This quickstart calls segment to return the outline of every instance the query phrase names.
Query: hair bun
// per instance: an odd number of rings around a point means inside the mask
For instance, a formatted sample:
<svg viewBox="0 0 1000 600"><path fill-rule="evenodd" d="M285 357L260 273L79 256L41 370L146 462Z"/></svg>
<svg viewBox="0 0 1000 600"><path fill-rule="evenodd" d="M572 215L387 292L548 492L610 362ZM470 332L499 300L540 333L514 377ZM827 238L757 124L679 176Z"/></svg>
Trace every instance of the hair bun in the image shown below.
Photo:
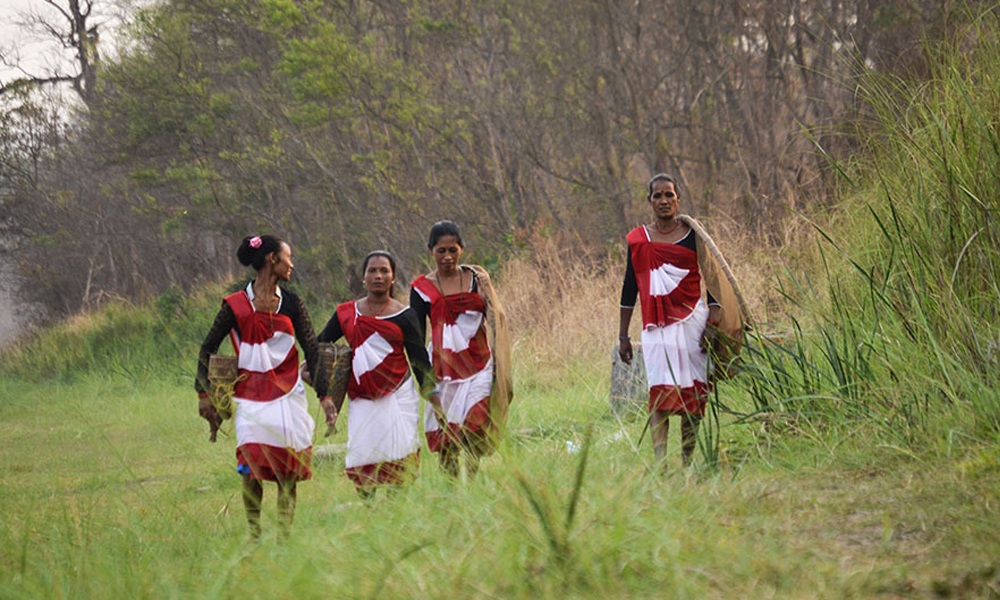
<svg viewBox="0 0 1000 600"><path fill-rule="evenodd" d="M259 248L255 248L250 245L250 241L255 238L259 239L259 236L247 236L242 241L237 251L237 257L240 263L245 266L251 266L253 259Z"/></svg>
<svg viewBox="0 0 1000 600"><path fill-rule="evenodd" d="M245 266L250 266L259 271L263 266L267 256L280 250L280 245L285 242L278 237L271 235L254 235L245 237L242 241L237 251L237 257L240 263Z"/></svg>

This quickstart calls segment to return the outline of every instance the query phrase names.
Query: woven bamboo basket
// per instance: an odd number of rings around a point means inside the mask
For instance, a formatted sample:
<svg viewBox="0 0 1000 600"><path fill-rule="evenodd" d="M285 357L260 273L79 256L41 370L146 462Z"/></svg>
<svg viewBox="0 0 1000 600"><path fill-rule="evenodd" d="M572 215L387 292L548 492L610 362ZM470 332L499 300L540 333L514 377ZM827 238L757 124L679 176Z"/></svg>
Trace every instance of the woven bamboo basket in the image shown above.
<svg viewBox="0 0 1000 600"><path fill-rule="evenodd" d="M209 358L209 366L208 379L211 386L209 395L216 410L223 419L229 419L233 413L233 405L232 400L234 392L234 388L238 378L238 357L234 356L212 354Z"/></svg>
<svg viewBox="0 0 1000 600"><path fill-rule="evenodd" d="M351 364L352 352L349 347L327 343L320 344L321 360L325 372L330 379L328 394L332 397L337 410L341 409L346 395Z"/></svg>

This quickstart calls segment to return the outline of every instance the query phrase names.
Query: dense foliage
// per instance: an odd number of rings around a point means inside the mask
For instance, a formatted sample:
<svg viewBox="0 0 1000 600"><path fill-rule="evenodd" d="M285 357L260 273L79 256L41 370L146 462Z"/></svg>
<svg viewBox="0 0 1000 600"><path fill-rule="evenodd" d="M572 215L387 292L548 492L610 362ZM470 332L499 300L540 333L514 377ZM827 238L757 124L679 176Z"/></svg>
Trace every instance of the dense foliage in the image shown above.
<svg viewBox="0 0 1000 600"><path fill-rule="evenodd" d="M822 272L789 271L784 291L787 300L803 309L803 321L792 320L785 343L760 338L749 362L750 382L758 405L880 424L899 443L925 442L929 430L950 445L956 433L994 440L1000 431L1000 329L998 325L1000 286L1000 101L1000 44L996 11L975 15L949 41L933 45L929 76L918 82L870 72L858 90L871 108L871 119L861 123L866 152L861 160L834 164L843 179L844 199L816 226L821 235Z"/></svg>
<svg viewBox="0 0 1000 600"><path fill-rule="evenodd" d="M832 180L821 152L845 156L856 144L835 126L862 109L852 85L865 70L926 72L920 39L951 29L966 17L939 2L802 1L717 3L499 0L459 3L436 0L343 2L304 0L166 0L135 14L116 58L90 63L84 103L65 124L7 86L1 127L5 236L20 241L18 257L27 292L57 317L114 297L138 298L233 275L235 241L248 232L275 231L292 241L307 298L358 292L351 268L367 250L383 246L400 256L404 277L418 269L426 230L436 219L454 218L464 225L477 261L492 263L525 246L534 235L556 233L582 248L608 246L644 215L641 188L649 173L666 170L679 175L692 212L723 217L760 234L764 243L781 243L780 222L789 210L821 205Z"/></svg>

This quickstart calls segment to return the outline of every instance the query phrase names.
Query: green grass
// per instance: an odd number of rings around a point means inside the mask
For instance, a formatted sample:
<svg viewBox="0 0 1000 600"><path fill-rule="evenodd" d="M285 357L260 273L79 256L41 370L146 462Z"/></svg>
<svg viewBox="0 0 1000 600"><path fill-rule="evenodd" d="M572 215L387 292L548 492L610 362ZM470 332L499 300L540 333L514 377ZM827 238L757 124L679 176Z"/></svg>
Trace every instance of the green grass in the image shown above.
<svg viewBox="0 0 1000 600"><path fill-rule="evenodd" d="M426 452L418 480L398 493L363 504L342 472L342 456L315 461L315 479L302 484L293 535L285 545L275 539L274 487L265 489L265 537L258 546L247 543L231 436L210 445L189 385L154 377L138 383L120 375L86 375L68 383L28 384L7 377L0 381L0 419L6 425L1 459L0 598L181 597L187 598L296 597L404 598L425 595L457 597L862 597L902 590L928 595L937 587L971 590L982 597L994 586L1000 540L995 525L1000 507L1000 447L963 442L951 456L871 442L864 429L797 435L762 432L762 422L722 426L720 467L683 470L675 447L665 475L652 465L648 439L637 449L643 419L615 420L600 393L607 377L595 374L571 390L536 388L513 408L510 435L477 477L463 484L449 481ZM584 449L589 449L586 470L580 470ZM575 515L566 519L576 489ZM724 392L738 397L740 390L729 385ZM571 454L568 440L582 449Z"/></svg>
<svg viewBox="0 0 1000 600"><path fill-rule="evenodd" d="M33 340L5 354L0 365L0 515L0 598L176 597L181 598L277 597L736 598L1000 597L1000 224L1000 24L995 13L969 16L949 41L933 49L933 77L917 84L873 76L863 82L858 96L871 107L866 150L853 164L836 165L844 180L844 198L831 214L813 218L819 234L814 273L789 271L779 284L792 317L751 333L737 380L717 386L695 467L681 470L675 424L666 470L654 464L641 409L619 421L607 407L608 372L603 352L589 347L552 369L534 373L523 356L515 371L516 398L504 443L470 482L450 482L425 451L419 479L396 494L361 503L342 471L343 453L315 462L315 480L302 484L294 532L286 544L277 542L273 486L265 490L265 539L248 544L230 434L209 445L207 426L197 416L191 383L198 344L218 305L221 288L188 298L172 290L146 308L121 303L42 332ZM344 444L344 433L315 443Z"/></svg>
<svg viewBox="0 0 1000 600"><path fill-rule="evenodd" d="M845 420L857 422L887 444L947 446L958 436L994 442L1000 434L1000 201L1000 28L996 4L989 12L965 15L947 41L929 47L932 77L915 83L870 72L859 84L857 95L867 108L868 119L858 124L865 151L851 164L835 165L842 178L844 198L826 215L813 218L819 241L816 250L822 270L808 274L789 270L780 285L795 317L768 332L753 332L744 365L755 410L834 425Z"/></svg>

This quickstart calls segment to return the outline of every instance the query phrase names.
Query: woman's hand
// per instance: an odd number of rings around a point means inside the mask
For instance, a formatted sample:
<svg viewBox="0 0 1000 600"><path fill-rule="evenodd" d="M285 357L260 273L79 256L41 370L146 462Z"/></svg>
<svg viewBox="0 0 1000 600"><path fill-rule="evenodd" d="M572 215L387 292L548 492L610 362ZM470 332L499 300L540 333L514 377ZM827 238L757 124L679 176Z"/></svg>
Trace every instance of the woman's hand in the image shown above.
<svg viewBox="0 0 1000 600"><path fill-rule="evenodd" d="M440 402L440 392L434 391L429 395L428 399L434 412L434 416L439 428L443 431L447 430L448 421Z"/></svg>
<svg viewBox="0 0 1000 600"><path fill-rule="evenodd" d="M714 348L715 342L719 334L718 326L719 324L719 320L717 316L712 316L710 311L710 315L706 323L706 325L701 335L699 343L701 348L702 353L706 353Z"/></svg>
<svg viewBox="0 0 1000 600"><path fill-rule="evenodd" d="M312 376L307 367L306 361L301 361L300 368L301 376L304 382L310 386L313 386Z"/></svg>
<svg viewBox="0 0 1000 600"><path fill-rule="evenodd" d="M207 394L199 395L198 411L201 417L208 421L210 428L210 442L215 442L217 437L217 433L222 422L222 419L213 405Z"/></svg>
<svg viewBox="0 0 1000 600"><path fill-rule="evenodd" d="M325 437L337 432L336 427L336 423L338 416L338 412L333 400L332 397L327 396L320 400L320 404L324 412L327 426L327 430Z"/></svg>
<svg viewBox="0 0 1000 600"><path fill-rule="evenodd" d="M619 355L622 361L627 365L631 365L633 354L633 350L630 338L626 336L619 336Z"/></svg>

